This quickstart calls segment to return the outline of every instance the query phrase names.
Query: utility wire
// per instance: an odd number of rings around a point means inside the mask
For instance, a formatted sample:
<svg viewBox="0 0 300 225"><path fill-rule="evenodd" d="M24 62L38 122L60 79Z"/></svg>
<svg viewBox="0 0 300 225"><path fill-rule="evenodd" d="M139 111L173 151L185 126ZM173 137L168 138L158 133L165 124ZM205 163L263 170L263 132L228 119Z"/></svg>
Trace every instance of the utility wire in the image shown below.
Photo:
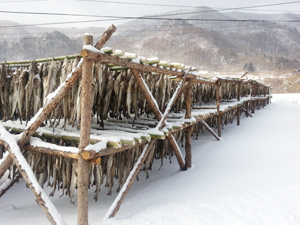
<svg viewBox="0 0 300 225"><path fill-rule="evenodd" d="M145 3L129 2L111 1L93 0L79 0L78 1L94 2L107 3L118 4L122 4L141 5L153 6L172 7L177 7L200 8L206 8L208 7L199 6L195 6L177 5L173 5L159 4ZM295 1L291 2L286 2L270 4L261 5L251 6L242 7L228 8L215 10L211 10L203 11L204 12L208 12L223 11L232 10L243 9L247 9L263 7L267 7L274 6L291 4L300 3L300 1Z"/></svg>
<svg viewBox="0 0 300 225"><path fill-rule="evenodd" d="M93 2L118 4L138 5L155 6L170 7L189 8L208 8L205 6L194 6L188 5L190 6L184 5L176 5L158 4L145 3L129 2L110 1L94 0L76 0L78 1L89 2ZM291 11L281 10L259 10L251 9L253 8L271 6L276 5L278 4L268 4L270 5L254 6L249 6L252 8L245 7L233 8L215 8L214 10L204 11L202 12L214 12L218 11L238 9L241 10L249 10L249 9L253 11L264 11L283 12L290 12ZM300 1L296 2L280 3L277 3L281 5L283 4L287 4L300 3ZM300 12L300 11L293 11L292 12L296 12Z"/></svg>
<svg viewBox="0 0 300 225"><path fill-rule="evenodd" d="M93 0L79 0L77 1L90 2L94 2L105 3L120 4L135 5L139 5L154 6L171 7L189 8L207 8L204 6L194 6L178 5L161 4L142 3L132 2L125 2L113 1L109 1Z"/></svg>
<svg viewBox="0 0 300 225"><path fill-rule="evenodd" d="M278 3L274 4L262 5L252 6L242 7L230 8L215 10L209 10L198 12L200 11L193 12L179 13L167 14L163 14L158 17L154 16L149 16L133 17L128 16L130 17L121 16L123 17L117 16L106 16L92 15L78 14L58 13L37 12L29 12L11 11L2 11L1 9L0 13L5 13L22 14L41 15L46 15L65 16L71 16L90 17L99 17L106 18L125 19L164 19L159 17L169 16L191 14L200 13L204 13L211 12L224 11L242 9L265 7L283 5L289 4L300 3L300 1L293 1L295 2Z"/></svg>
<svg viewBox="0 0 300 225"><path fill-rule="evenodd" d="M148 17L143 17L135 18L137 17L132 17L132 19L139 19L148 20L148 19L152 20L171 21L193 21L214 22L224 22L222 23L229 22L254 22L258 23L279 22L292 22L296 23L300 22L300 20L269 20L254 20L228 19L205 19L189 18L185 19L177 18L162 18L156 17L158 18ZM37 24L13 25L0 26L0 28L17 27L24 27L35 26L50 25L69 24L80 23L97 22L112 21L124 19L128 19L128 17L115 17L115 19L109 19L95 20L75 21L61 22L41 23Z"/></svg>
<svg viewBox="0 0 300 225"><path fill-rule="evenodd" d="M49 0L11 0L9 1L0 1L0 3L7 3L22 2L27 2L25 3L32 2L36 2L47 1Z"/></svg>

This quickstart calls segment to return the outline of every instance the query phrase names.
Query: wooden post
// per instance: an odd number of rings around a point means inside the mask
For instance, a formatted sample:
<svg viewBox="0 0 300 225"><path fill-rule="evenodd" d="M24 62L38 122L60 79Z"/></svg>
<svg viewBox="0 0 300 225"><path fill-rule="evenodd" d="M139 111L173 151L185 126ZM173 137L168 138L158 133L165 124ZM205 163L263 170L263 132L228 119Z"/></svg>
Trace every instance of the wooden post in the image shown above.
<svg viewBox="0 0 300 225"><path fill-rule="evenodd" d="M110 38L115 31L116 31L116 27L112 24L103 34L97 43L96 42L95 48L99 49L100 50L104 45L109 38L110 40Z"/></svg>
<svg viewBox="0 0 300 225"><path fill-rule="evenodd" d="M185 141L186 139L185 148L185 153L186 153L185 157L185 161L186 169L191 168L192 164L192 158L191 141L191 137L193 129L193 127L191 126L186 129L185 130ZM191 116L192 104L192 87L193 86L189 85L184 94L185 94L186 108L186 112L185 117L186 119L190 119L192 115Z"/></svg>
<svg viewBox="0 0 300 225"><path fill-rule="evenodd" d="M217 114L218 112L217 119L218 135L220 138L221 136L221 116L219 112L220 108L220 96L219 92L220 86L220 81L217 81L216 84L216 92L217 108Z"/></svg>
<svg viewBox="0 0 300 225"><path fill-rule="evenodd" d="M241 125L240 124L240 118L241 110L241 106L237 107L237 126ZM237 100L240 101L241 97L241 82L238 82L238 93Z"/></svg>
<svg viewBox="0 0 300 225"><path fill-rule="evenodd" d="M185 157L185 161L186 169L191 168L192 166L192 156L191 141L191 137L193 129L193 127L191 126L187 128L186 127L185 134L185 139L186 141L185 146L185 150L186 154Z"/></svg>
<svg viewBox="0 0 300 225"><path fill-rule="evenodd" d="M251 113L255 113L255 100L252 100L251 103L252 104L251 107L252 109Z"/></svg>
<svg viewBox="0 0 300 225"><path fill-rule="evenodd" d="M90 138L91 119L92 103L92 77L93 61L88 59L84 59L82 70L82 77L81 81L82 91L81 111L80 132L79 152L78 163L78 180L77 185L78 201L78 218L77 225L88 225L88 189L89 177L87 176L88 172L88 168L90 163L84 159L81 154L83 153L85 147L89 144ZM85 33L83 44L86 45L93 45L93 36Z"/></svg>
<svg viewBox="0 0 300 225"><path fill-rule="evenodd" d="M151 110L155 116L158 121L160 121L161 120L163 115L160 110L159 111L158 105L148 88L144 80L137 70L132 70L132 71L135 76L137 80L138 85L144 96ZM172 134L171 134L166 137L176 157L181 170L186 170L185 164L183 160L182 153L181 155L180 149L177 144Z"/></svg>

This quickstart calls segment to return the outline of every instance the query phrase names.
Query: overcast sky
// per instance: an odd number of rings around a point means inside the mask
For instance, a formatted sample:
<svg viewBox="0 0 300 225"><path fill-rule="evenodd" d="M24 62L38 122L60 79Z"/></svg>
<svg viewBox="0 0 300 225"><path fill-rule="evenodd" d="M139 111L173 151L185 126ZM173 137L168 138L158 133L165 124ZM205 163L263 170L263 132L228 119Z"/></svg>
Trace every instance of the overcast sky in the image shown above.
<svg viewBox="0 0 300 225"><path fill-rule="evenodd" d="M300 1L286 0L224 0L150 0L109 0L106 2L98 0L15 0L0 0L0 20L11 20L19 23L34 24L38 24L56 22L71 22L78 21L101 20L107 20L105 21L78 23L72 23L67 26L79 26L83 27L100 26L107 26L112 23L117 25L126 21L122 20L107 21L109 18L94 17L90 16L86 17L70 16L63 16L53 15L49 16L45 15L31 15L10 13L6 13L2 11L25 12L56 13L104 16L122 16L126 17L131 16L136 17L145 15L162 13L180 9L180 7L146 5L128 4L122 4L119 2L156 4L170 5L191 6L205 6L215 8L233 8L251 6L256 6L281 3L289 3L291 4L255 8L250 11L253 12L267 13L292 12L300 13ZM60 25L51 25L57 27ZM292 4L291 2L298 2Z"/></svg>

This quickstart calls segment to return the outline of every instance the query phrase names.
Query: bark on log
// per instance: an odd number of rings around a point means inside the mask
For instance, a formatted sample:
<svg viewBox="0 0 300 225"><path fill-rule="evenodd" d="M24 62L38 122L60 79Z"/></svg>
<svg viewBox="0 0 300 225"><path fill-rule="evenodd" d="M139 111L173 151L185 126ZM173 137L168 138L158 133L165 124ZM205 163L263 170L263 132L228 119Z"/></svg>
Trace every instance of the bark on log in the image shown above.
<svg viewBox="0 0 300 225"><path fill-rule="evenodd" d="M0 166L0 179L2 178L5 172L9 169L13 162L12 158L8 155L6 157Z"/></svg>
<svg viewBox="0 0 300 225"><path fill-rule="evenodd" d="M155 72L161 74L167 74L176 76L180 78L184 77L184 73L182 72L175 71L152 66L148 65L141 64L130 61L128 59L124 59L99 52L95 52L87 49L82 49L81 54L82 56L88 59L92 59L96 61L110 63L115 65L120 66L134 70L149 72ZM191 74L187 74L185 78L190 79L197 77L195 75Z"/></svg>
<svg viewBox="0 0 300 225"><path fill-rule="evenodd" d="M78 178L77 185L78 201L77 199L78 207L78 216L77 225L88 225L88 191L89 177L85 175L88 174L88 169L90 162L86 161L81 154L84 152L84 148L89 144L91 123L92 100L92 96L91 92L92 88L92 77L93 61L88 59L84 59L82 70L82 75L81 84L82 88L81 97L81 110L80 133L79 151L78 166ZM84 40L84 45L93 45L93 37L90 35L85 35Z"/></svg>
<svg viewBox="0 0 300 225"><path fill-rule="evenodd" d="M241 107L238 107L237 110L237 125L239 126L240 125L240 121ZM237 100L240 101L241 97L241 84L239 81L238 86L238 91L237 95L238 93Z"/></svg>
<svg viewBox="0 0 300 225"><path fill-rule="evenodd" d="M23 147L26 150L34 151L39 152L45 154L51 155L60 156L73 159L78 159L78 153L74 153L62 151L50 148L49 148L34 146L27 144Z"/></svg>
<svg viewBox="0 0 300 225"><path fill-rule="evenodd" d="M185 140L186 138L185 149L186 154L185 157L185 161L186 169L191 168L192 166L192 156L191 141L191 137L193 129L192 125L191 127L188 127L185 132Z"/></svg>
<svg viewBox="0 0 300 225"><path fill-rule="evenodd" d="M191 103L192 99L192 88L190 84L189 86L184 93L185 94L186 108L185 118L188 119L192 118L191 117L192 103L192 101Z"/></svg>
<svg viewBox="0 0 300 225"><path fill-rule="evenodd" d="M115 32L117 28L112 24L103 34L96 44L95 47L96 48L100 50L104 45L111 37L114 32Z"/></svg>
<svg viewBox="0 0 300 225"><path fill-rule="evenodd" d="M240 124L240 117L241 111L241 107L237 107L237 126L241 125Z"/></svg>
<svg viewBox="0 0 300 225"><path fill-rule="evenodd" d="M218 132L218 136L221 137L222 131L221 132L222 126L222 116L221 115L217 115L217 120Z"/></svg>
<svg viewBox="0 0 300 225"><path fill-rule="evenodd" d="M221 116L219 110L220 112L220 93L219 95L220 84L218 80L216 83L216 92L217 108L217 113L218 111L217 119L218 135L220 138L221 136Z"/></svg>
<svg viewBox="0 0 300 225"><path fill-rule="evenodd" d="M63 225L65 223L58 212L54 206L55 205L49 206L52 208L50 213L48 206L47 208L47 203L48 201L48 204L52 202L48 199L49 200L46 202L44 199L49 197L44 193L43 195L43 191L41 187L40 186L40 190L36 190L36 188L33 184L33 182L30 178L34 177L32 170L32 176L30 176L26 170L26 168L23 168L23 165L19 164L19 160L22 161L26 161L26 160L21 153L20 149L16 150L18 149L15 148L13 153L11 148L9 144L4 141L3 140L5 148L9 151L11 158L12 158L14 163L17 167L19 171L24 179L27 185L31 190L34 194L39 204L46 215L50 223L54 225L59 224ZM15 153L17 150L17 157ZM29 169L30 171L30 168L28 164L27 164ZM38 184L37 180L35 183Z"/></svg>

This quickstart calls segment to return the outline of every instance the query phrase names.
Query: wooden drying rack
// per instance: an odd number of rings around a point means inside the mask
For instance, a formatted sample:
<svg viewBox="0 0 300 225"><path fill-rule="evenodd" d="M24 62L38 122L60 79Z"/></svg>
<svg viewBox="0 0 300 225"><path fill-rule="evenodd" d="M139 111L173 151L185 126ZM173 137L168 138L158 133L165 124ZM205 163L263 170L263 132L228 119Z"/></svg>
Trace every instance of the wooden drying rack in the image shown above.
<svg viewBox="0 0 300 225"><path fill-rule="evenodd" d="M78 160L78 182L77 186L78 200L78 224L88 225L88 177L84 175L88 173L88 167L90 163L99 163L100 157L118 152L124 151L138 145L145 145L144 149L131 173L113 205L105 217L114 217L140 170L152 146L157 138L166 138L170 144L171 148L175 155L181 170L186 170L191 167L192 163L191 156L191 137L194 125L201 122L213 136L220 141L221 133L221 121L223 114L236 108L237 112L237 125L240 125L240 115L243 110L247 116L250 116L248 105L254 113L256 107L264 106L270 102L270 87L255 81L248 81L232 78L220 78L213 80L206 79L193 74L188 70L184 72L170 70L162 67L156 67L149 65L134 62L104 53L99 51L115 31L116 27L112 25L105 31L103 35L93 48L93 37L90 35L84 35L84 47L80 54L83 58L76 68L58 89L56 95L38 112L30 126L24 130L13 127L6 127L17 133L21 133L21 137L17 142L18 150L0 136L0 144L4 145L9 154L2 162L0 166L0 179L11 165L15 164L28 185L36 197L51 224L64 224L63 220L50 212L49 207L46 203L51 200L46 200L47 196L42 195L33 184L33 182L28 174L28 170L23 165L19 163L20 157L17 152L21 149L28 149L48 154L58 155ZM35 147L28 144L29 139L34 135L39 135L37 131L44 121L55 107L59 104L78 78L82 73L82 100L81 105L86 109L92 109L91 101L92 69L93 62L109 63L126 68L131 69L137 81L139 87L157 121L154 126L160 131L165 127L167 117L170 116L170 111L176 99L184 93L186 104L186 111L184 117L187 120L182 120L182 115L173 115L181 124L171 128L160 137L154 135L148 134L140 139L130 143L121 143L120 145L108 144L107 148L99 152L85 149L88 144L93 141L90 136L91 130L91 110L82 110L80 129L80 137L74 137L79 142L78 153L63 152L58 150L41 147ZM154 98L148 88L141 74L142 70L144 72L153 72L161 74L168 74L180 82L173 96L169 102L164 113L160 110ZM207 114L200 113L197 109L193 109L191 99L192 88L191 84L200 83L216 85L216 92L217 100L215 109L211 112ZM238 84L238 95L237 102L224 108L221 102L219 91L220 83L226 82ZM179 129L185 129L185 148L186 155L184 159L173 135ZM241 85L249 83L252 87L251 97L241 99ZM217 135L204 120L217 116L218 133ZM23 61L13 65L23 65L30 62ZM53 134L42 133L49 136L55 138ZM100 140L94 140L95 143Z"/></svg>

